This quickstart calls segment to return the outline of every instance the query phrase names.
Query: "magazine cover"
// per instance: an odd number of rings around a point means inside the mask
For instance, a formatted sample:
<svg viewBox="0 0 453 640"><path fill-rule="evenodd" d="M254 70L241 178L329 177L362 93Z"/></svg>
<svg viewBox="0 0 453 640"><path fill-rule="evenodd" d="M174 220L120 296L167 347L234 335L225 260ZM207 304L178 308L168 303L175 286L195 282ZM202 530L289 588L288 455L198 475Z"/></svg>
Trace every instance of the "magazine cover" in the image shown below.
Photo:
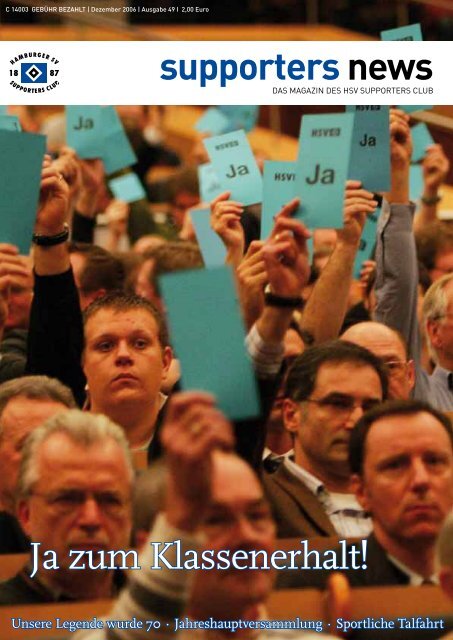
<svg viewBox="0 0 453 640"><path fill-rule="evenodd" d="M188 4L164 0L0 0L0 335L0 638L98 640L248 638L437 640L453 634L453 230L453 114L450 72L453 8L443 0L380 3L373 0L259 0Z"/></svg>

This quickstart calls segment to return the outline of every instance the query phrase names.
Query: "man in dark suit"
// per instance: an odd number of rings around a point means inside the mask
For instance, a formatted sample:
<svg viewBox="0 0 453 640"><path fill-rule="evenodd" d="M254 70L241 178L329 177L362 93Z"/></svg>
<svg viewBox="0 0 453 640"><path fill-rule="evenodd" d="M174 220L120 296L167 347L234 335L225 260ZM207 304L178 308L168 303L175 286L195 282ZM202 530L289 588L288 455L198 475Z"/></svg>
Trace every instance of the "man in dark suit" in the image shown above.
<svg viewBox="0 0 453 640"><path fill-rule="evenodd" d="M372 517L373 533L369 538L364 570L347 570L346 574L352 586L370 586L408 584L415 586L438 582L435 567L435 546L442 524L453 506L453 430L448 418L425 403L417 401L398 401L387 403L369 412L360 419L352 432L349 449L349 457L353 484L358 501ZM328 571L289 572L279 584L286 587L323 586L328 576Z"/></svg>
<svg viewBox="0 0 453 640"><path fill-rule="evenodd" d="M267 495L271 503L277 523L279 537L313 536L367 537L371 523L353 495L350 486L350 472L347 457L349 439L352 427L363 412L382 401L387 395L387 379L379 359L366 349L343 340L308 349L296 359L288 375L282 412L284 424L294 439L295 461L286 460L274 474L267 474L264 479Z"/></svg>

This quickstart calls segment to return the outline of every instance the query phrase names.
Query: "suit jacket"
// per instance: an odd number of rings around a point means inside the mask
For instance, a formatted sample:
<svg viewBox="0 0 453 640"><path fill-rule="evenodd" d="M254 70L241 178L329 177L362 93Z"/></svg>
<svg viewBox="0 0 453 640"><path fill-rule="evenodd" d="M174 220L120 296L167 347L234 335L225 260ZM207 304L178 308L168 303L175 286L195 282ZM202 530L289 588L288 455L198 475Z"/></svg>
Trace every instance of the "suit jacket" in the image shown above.
<svg viewBox="0 0 453 640"><path fill-rule="evenodd" d="M266 494L270 502L277 525L277 534L279 538L300 537L304 538L318 536L333 536L337 535L335 528L327 515L322 504L311 491L282 464L274 474L265 473L262 475Z"/></svg>
<svg viewBox="0 0 453 640"><path fill-rule="evenodd" d="M388 558L386 553L372 533L367 539L366 569L350 569L342 571L352 587L409 585L409 577L392 563ZM324 588L328 577L331 572L327 570L287 570L280 571L278 576L277 587L286 589L295 588ZM341 566L341 560L336 563Z"/></svg>

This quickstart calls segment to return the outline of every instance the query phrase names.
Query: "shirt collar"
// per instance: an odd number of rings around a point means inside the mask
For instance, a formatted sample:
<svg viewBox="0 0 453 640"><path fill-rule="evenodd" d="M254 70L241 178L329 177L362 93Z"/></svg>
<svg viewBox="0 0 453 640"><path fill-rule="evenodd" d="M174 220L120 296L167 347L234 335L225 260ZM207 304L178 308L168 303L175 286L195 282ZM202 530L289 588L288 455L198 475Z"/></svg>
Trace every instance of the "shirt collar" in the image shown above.
<svg viewBox="0 0 453 640"><path fill-rule="evenodd" d="M452 376L452 372L445 369L438 364L431 375L431 378L443 383L448 390L451 386L450 381Z"/></svg>
<svg viewBox="0 0 453 640"><path fill-rule="evenodd" d="M426 582L426 578L418 574L412 570L403 563L390 554L386 554L390 562L406 575L408 576L410 586L419 586ZM439 584L439 579L434 573L428 580L434 584Z"/></svg>
<svg viewBox="0 0 453 640"><path fill-rule="evenodd" d="M297 478L304 483L309 490L316 496L319 496L322 492L326 491L325 487L322 481L321 481L313 475L291 460L287 458L284 463L288 471Z"/></svg>

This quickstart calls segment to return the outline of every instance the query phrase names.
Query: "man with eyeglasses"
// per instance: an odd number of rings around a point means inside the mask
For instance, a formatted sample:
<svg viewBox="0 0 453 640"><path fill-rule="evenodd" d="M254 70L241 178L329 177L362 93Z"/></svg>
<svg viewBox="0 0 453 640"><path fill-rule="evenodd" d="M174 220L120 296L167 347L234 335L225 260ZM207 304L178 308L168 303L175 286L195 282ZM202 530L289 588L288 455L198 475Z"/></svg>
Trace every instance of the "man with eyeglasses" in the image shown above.
<svg viewBox="0 0 453 640"><path fill-rule="evenodd" d="M21 525L33 543L40 543L34 550L38 556L14 577L0 585L0 605L89 600L112 597L116 591L114 577L117 572L99 569L74 570L69 568L75 557L69 557L70 550L93 552L93 564L97 564L98 552L125 549L129 546L131 530L131 496L134 473L128 446L122 429L103 416L70 410L49 419L29 436L24 446L18 482L18 517ZM45 553L51 550L56 554L58 569L44 562L54 555Z"/></svg>
<svg viewBox="0 0 453 640"><path fill-rule="evenodd" d="M348 458L349 435L355 423L363 414L386 398L388 385L387 376L380 359L364 348L343 340L309 348L295 360L288 374L283 405L283 418L285 427L292 434L294 441L295 461L286 460L275 473L264 477L266 490L276 518L279 537L300 537L320 536L365 537L370 531L370 521L352 494Z"/></svg>

